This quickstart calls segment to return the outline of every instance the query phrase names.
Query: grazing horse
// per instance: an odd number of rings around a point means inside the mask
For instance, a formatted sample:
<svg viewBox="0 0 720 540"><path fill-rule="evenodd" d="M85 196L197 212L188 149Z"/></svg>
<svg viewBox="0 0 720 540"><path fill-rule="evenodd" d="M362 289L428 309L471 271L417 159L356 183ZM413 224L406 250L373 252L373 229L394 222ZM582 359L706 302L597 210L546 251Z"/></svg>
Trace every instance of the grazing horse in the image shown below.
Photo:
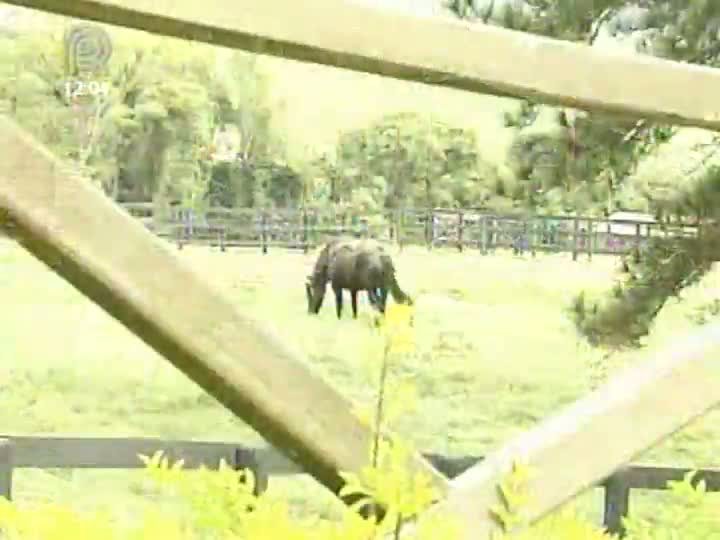
<svg viewBox="0 0 720 540"><path fill-rule="evenodd" d="M335 294L337 316L341 319L342 307L342 289L350 290L353 317L357 319L357 292L363 290L367 291L371 303L375 309L384 313L389 291L396 302L412 305L412 299L399 287L395 275L395 270L392 260L378 241L366 239L335 239L327 244L319 254L312 274L308 276L305 286L308 303L308 313L317 315L322 305L327 285L329 281Z"/></svg>

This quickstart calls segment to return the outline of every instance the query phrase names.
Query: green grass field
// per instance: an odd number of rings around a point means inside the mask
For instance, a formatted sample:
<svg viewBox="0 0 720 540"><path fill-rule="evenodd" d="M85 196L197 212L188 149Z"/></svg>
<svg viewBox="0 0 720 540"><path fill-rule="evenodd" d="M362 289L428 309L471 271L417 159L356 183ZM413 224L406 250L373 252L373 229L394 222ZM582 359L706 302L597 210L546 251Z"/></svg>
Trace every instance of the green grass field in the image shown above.
<svg viewBox="0 0 720 540"><path fill-rule="evenodd" d="M401 374L414 382L420 397L418 409L399 422L397 429L421 449L449 454L484 453L589 391L592 361L600 356L579 343L563 310L571 296L582 288L599 289L609 285L616 259L598 257L573 263L568 254L521 259L507 254L482 257L479 253L432 252L413 247L395 257L402 286L416 297L417 356L402 367ZM12 242L2 241L0 245L0 279L5 307L0 316L0 432L23 434L136 435L259 443L259 437L107 315ZM367 305L360 320L336 320L332 303L327 301L318 319L306 315L302 279L314 261L313 255L277 251L266 256L250 251L221 252L191 247L177 253L179 258L201 271L238 307L277 327L307 355L309 366L352 400L368 403L373 399L366 382L370 330ZM21 470L16 473L15 496L21 502L49 498L81 507L110 504L119 512L132 512L144 494L141 473L128 471ZM680 466L719 466L720 423L716 413L677 435L642 460ZM685 316L693 306L707 300L719 278L715 272L689 293L685 302L666 307L646 348L656 349L692 327ZM307 476L271 481L271 489L288 492L298 511L332 512L335 502ZM580 507L599 520L600 490L581 498ZM633 507L647 508L651 499L662 496L633 492ZM614 366L637 360L640 353L616 356Z"/></svg>

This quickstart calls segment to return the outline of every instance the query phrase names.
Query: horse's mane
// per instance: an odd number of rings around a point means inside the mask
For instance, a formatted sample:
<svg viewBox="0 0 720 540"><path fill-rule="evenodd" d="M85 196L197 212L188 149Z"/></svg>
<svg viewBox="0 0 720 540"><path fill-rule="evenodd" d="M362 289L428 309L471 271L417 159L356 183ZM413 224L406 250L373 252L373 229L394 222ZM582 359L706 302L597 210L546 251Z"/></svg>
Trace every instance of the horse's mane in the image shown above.
<svg viewBox="0 0 720 540"><path fill-rule="evenodd" d="M341 245L348 243L350 239L339 237L341 238L334 238L327 242L320 251L317 258L311 274L312 281L325 281L327 278L327 274L332 252Z"/></svg>

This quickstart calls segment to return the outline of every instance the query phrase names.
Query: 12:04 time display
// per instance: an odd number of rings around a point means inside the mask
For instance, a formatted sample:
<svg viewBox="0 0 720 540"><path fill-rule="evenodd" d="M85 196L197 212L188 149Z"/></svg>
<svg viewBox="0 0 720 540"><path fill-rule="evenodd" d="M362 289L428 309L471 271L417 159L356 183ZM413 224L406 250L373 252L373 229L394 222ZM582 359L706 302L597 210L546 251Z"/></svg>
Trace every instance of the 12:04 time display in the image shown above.
<svg viewBox="0 0 720 540"><path fill-rule="evenodd" d="M81 96L107 96L109 92L109 83L107 82L77 80L70 80L65 82L65 92L68 99L75 98Z"/></svg>

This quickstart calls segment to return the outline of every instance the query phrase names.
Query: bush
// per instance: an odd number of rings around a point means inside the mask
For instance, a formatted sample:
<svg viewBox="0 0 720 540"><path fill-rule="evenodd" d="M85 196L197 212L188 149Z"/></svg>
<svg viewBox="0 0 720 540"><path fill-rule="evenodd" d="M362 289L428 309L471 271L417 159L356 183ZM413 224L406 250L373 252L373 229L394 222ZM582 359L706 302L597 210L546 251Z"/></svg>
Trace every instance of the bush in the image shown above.
<svg viewBox="0 0 720 540"><path fill-rule="evenodd" d="M348 509L340 522L322 521L311 516L293 517L285 500L266 494L253 496L251 476L223 464L218 471L205 470L184 472L179 463L171 464L160 454L147 459L148 475L160 488L163 497L182 500L187 512L164 512L154 503L148 502L136 523L120 523L108 512L84 513L52 504L24 508L0 498L0 526L3 538L9 540L133 540L147 539L182 540L216 539L231 540L366 540L391 536L403 511L410 517L435 497L427 478L408 476L403 465L406 449L392 452L393 457L384 464L398 467L393 472L378 466L351 481L349 485L371 493L374 489L378 499L394 499L397 504L379 526ZM627 540L720 540L720 505L707 496L702 481L694 487L689 474L685 480L671 485L671 493L676 503L658 508L654 524L632 516L626 520ZM500 535L495 540L609 540L615 537L577 517L571 509L550 516L533 527ZM428 514L418 521L419 528L411 535L402 537L417 540L452 540L460 537L458 525L451 517ZM508 530L521 525L520 510L529 501L512 477L522 476L515 472L503 486L504 500L512 499L520 505L503 505L503 510L496 509L495 513Z"/></svg>
<svg viewBox="0 0 720 540"><path fill-rule="evenodd" d="M460 537L459 523L452 516L423 513L439 496L427 475L412 472L407 463L413 448L396 441L388 441L378 435L387 422L398 416L412 399L412 387L391 380L393 363L414 351L411 307L389 306L386 322L379 324L383 346L382 360L371 373L377 384L377 397L371 409L361 415L372 427L375 434L371 450L371 466L359 474L347 474L344 492L362 495L358 505L371 500L381 504L388 510L380 524L348 508L339 521L322 520L314 516L293 517L287 500L268 492L258 496L253 495L254 480L250 471L236 471L223 462L218 470L183 471L181 461L172 464L160 452L151 457L142 456L148 478L158 489L161 502L179 503L184 512L148 500L136 522L118 522L110 512L84 513L53 504L33 507L23 507L0 498L0 528L2 538L9 540L129 540L151 539L178 540L366 540L392 537L397 538L400 525L408 519L417 518L415 531L402 537L417 540L452 540ZM720 504L706 495L704 482L694 483L692 472L682 481L669 485L676 504L659 507L653 524L631 515L626 521L628 540L720 540ZM581 519L570 508L552 515L531 527L524 527L523 509L533 502L525 481L533 470L517 464L500 486L502 503L491 510L504 532L496 536L496 540L609 540L613 538L600 528ZM394 386L397 392L387 392Z"/></svg>

